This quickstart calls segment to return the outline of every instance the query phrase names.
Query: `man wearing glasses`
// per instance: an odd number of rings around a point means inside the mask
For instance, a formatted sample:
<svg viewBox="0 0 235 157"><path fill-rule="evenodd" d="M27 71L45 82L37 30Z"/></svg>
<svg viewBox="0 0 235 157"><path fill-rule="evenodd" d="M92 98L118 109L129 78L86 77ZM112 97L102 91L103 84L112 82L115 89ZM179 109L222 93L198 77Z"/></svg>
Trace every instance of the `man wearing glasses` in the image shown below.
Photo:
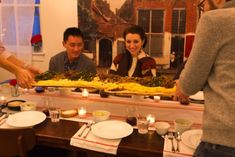
<svg viewBox="0 0 235 157"><path fill-rule="evenodd" d="M174 98L177 99L188 98L188 96L194 94L203 88L205 100L205 105L203 117L203 130L202 141L197 148L194 154L194 157L235 157L235 115L234 117L235 109L235 0L202 0L198 6L203 11L205 11L201 17L197 26L193 47L184 69L183 70L177 83L177 90Z"/></svg>

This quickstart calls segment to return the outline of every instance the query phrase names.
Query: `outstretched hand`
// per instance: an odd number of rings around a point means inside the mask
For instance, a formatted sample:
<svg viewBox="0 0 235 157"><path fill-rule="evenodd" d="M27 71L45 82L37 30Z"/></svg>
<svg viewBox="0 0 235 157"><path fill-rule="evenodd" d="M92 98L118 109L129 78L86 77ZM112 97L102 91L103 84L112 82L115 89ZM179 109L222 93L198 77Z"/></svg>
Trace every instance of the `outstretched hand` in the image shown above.
<svg viewBox="0 0 235 157"><path fill-rule="evenodd" d="M18 70L16 74L16 77L18 85L23 88L32 88L32 84L34 83L34 79L30 72L27 70L21 68L19 69Z"/></svg>
<svg viewBox="0 0 235 157"><path fill-rule="evenodd" d="M179 82L180 81L176 80L176 93L174 95L173 99L174 101L178 101L182 104L187 105L189 104L189 96L183 94L179 86Z"/></svg>

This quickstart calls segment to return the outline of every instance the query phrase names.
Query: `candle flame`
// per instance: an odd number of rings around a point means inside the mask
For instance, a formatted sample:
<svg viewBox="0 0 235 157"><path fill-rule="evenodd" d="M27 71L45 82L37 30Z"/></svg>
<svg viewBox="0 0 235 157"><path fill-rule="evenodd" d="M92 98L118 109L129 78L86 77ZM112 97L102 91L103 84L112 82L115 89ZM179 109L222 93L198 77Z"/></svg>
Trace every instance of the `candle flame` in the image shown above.
<svg viewBox="0 0 235 157"><path fill-rule="evenodd" d="M84 97L88 97L89 94L87 90L88 89L84 89L82 93L83 98Z"/></svg>

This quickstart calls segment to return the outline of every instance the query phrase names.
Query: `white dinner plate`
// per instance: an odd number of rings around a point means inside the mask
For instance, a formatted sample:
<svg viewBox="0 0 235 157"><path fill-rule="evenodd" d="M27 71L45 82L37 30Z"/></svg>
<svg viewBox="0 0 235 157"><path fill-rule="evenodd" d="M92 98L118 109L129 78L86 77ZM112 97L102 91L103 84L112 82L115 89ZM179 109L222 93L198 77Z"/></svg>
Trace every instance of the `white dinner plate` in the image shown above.
<svg viewBox="0 0 235 157"><path fill-rule="evenodd" d="M42 122L46 119L46 115L42 112L36 111L22 111L24 112L19 112L9 116L6 122L9 125L15 127L29 127L33 126Z"/></svg>
<svg viewBox="0 0 235 157"><path fill-rule="evenodd" d="M196 130L189 130L184 132L181 136L182 142L187 146L193 149L196 149L200 142L201 142L202 130L194 129Z"/></svg>
<svg viewBox="0 0 235 157"><path fill-rule="evenodd" d="M200 91L195 94L188 97L191 99L194 100L201 100L199 101L204 100L204 95L203 91Z"/></svg>
<svg viewBox="0 0 235 157"><path fill-rule="evenodd" d="M122 121L114 120L107 120L109 121L104 121L97 123L93 125L92 124L91 130L94 135L102 138L109 139L119 139L130 135L133 131L133 127L127 123Z"/></svg>

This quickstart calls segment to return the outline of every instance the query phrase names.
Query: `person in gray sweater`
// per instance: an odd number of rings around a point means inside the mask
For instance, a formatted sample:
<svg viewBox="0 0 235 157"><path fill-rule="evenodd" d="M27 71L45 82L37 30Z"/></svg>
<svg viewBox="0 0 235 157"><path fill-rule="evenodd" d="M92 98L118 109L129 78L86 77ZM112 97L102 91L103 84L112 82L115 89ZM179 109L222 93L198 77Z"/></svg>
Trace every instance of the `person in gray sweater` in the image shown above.
<svg viewBox="0 0 235 157"><path fill-rule="evenodd" d="M194 94L202 89L203 89L205 98L205 106L203 116L202 131L203 129L202 141L197 148L194 154L195 157L235 157L235 0L205 0L204 7L205 12L200 19L196 30L195 39L191 53L176 85L177 87L174 99L179 99L187 97ZM214 8L208 12L207 10ZM217 7L219 9L213 9Z"/></svg>
<svg viewBox="0 0 235 157"><path fill-rule="evenodd" d="M52 72L63 73L70 70L74 71L83 72L87 72L96 74L96 67L93 61L85 55L83 54L84 42L84 36L80 29L76 27L70 27L65 30L63 38L63 46L65 47L66 51L61 52L52 57L51 58L49 64L49 71Z"/></svg>

